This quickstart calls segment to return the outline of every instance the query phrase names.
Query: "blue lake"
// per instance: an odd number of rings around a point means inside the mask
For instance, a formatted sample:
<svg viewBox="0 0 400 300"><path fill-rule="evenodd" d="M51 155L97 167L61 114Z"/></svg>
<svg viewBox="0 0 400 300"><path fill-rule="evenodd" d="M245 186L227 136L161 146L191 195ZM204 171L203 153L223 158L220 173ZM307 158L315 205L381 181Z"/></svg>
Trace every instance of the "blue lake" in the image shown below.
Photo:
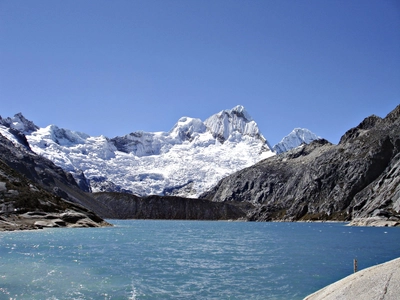
<svg viewBox="0 0 400 300"><path fill-rule="evenodd" d="M400 228L347 227L342 223L267 223L188 221L110 220L116 227L81 229L49 229L40 231L0 232L0 299L299 299L353 272L353 259L357 259L361 269L400 257Z"/></svg>

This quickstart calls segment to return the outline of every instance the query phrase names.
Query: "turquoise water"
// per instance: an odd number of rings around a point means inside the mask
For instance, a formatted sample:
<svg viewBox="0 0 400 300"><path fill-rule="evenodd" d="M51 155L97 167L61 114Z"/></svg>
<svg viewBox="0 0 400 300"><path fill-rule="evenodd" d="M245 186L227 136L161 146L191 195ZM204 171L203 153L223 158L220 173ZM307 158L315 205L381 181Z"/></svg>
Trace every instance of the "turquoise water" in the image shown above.
<svg viewBox="0 0 400 300"><path fill-rule="evenodd" d="M353 259L357 257L359 270L400 256L400 228L382 228L348 227L341 223L265 223L186 221L110 220L117 226L110 228L73 229L52 229L37 231L0 233L0 299L299 299L353 272Z"/></svg>

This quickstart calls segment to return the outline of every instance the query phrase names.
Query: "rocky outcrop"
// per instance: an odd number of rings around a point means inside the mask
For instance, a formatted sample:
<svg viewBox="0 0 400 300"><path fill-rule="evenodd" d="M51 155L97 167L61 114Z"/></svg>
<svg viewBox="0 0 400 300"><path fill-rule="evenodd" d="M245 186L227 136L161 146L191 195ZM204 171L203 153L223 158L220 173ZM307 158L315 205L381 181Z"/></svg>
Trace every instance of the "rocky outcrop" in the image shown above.
<svg viewBox="0 0 400 300"><path fill-rule="evenodd" d="M399 299L400 287L400 259L398 258L391 261L375 266L359 271L316 292L303 299L306 300L321 300L350 299L357 299L370 300L381 299L392 300Z"/></svg>
<svg viewBox="0 0 400 300"><path fill-rule="evenodd" d="M383 220L394 221L394 224L400 220L400 187L399 182L400 134L400 105L384 119L374 116L367 118L358 126L346 132L338 145L334 145L325 140L318 140L290 151L262 161L253 166L238 172L221 180L211 191L205 193L200 197L217 202L228 202L235 201L251 203L255 208L248 210L248 219L258 221L285 220L289 221L302 220L337 220L348 221L357 218L379 217Z"/></svg>
<svg viewBox="0 0 400 300"><path fill-rule="evenodd" d="M350 226L363 226L382 227L393 227L400 226L399 218L397 217L390 217L375 216L371 217L365 217L355 218L347 225Z"/></svg>
<svg viewBox="0 0 400 300"><path fill-rule="evenodd" d="M46 227L97 227L110 225L86 207L91 206L97 211L103 213L107 210L99 204L94 203L93 199L78 188L73 178L48 160L36 155L27 148L23 146L18 147L0 134L0 230L36 229ZM70 215L77 216L73 220Z"/></svg>
<svg viewBox="0 0 400 300"><path fill-rule="evenodd" d="M68 210L61 213L49 213L41 211L34 211L21 214L14 213L2 214L0 216L0 231L25 230L35 229L67 227L72 228L111 226L109 224L95 215L89 212L78 212L75 210Z"/></svg>
<svg viewBox="0 0 400 300"><path fill-rule="evenodd" d="M182 220L235 220L246 217L246 208L234 205L230 203L221 203L213 202L203 199L193 199L169 196L155 196L140 197L133 195L122 193L96 193L92 195L96 200L109 208L113 213L106 218L129 219L159 219Z"/></svg>
<svg viewBox="0 0 400 300"><path fill-rule="evenodd" d="M39 129L39 127L33 123L33 122L26 119L22 114L23 113L19 113L14 115L15 116L11 118L7 118L3 119L0 115L0 124L22 133L23 134L30 133Z"/></svg>

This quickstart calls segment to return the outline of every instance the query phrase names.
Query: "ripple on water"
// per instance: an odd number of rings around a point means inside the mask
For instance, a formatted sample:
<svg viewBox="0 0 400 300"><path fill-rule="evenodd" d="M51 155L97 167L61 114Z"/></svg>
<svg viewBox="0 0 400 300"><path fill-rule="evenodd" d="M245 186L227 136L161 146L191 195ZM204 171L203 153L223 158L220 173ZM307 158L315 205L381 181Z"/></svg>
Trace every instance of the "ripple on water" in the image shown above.
<svg viewBox="0 0 400 300"><path fill-rule="evenodd" d="M0 297L23 299L216 299L301 299L308 294L351 273L353 257L358 259L360 269L400 256L400 233L399 229L348 228L340 224L212 222L178 221L132 221L115 221L116 226L112 228L72 229L54 229L32 232L0 233Z"/></svg>

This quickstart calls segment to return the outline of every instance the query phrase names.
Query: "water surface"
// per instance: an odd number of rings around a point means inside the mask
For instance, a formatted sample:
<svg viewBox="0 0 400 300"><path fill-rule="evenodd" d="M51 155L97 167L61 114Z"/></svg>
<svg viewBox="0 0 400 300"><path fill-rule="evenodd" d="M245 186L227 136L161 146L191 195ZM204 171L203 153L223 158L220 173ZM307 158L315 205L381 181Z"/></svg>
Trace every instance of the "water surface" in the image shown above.
<svg viewBox="0 0 400 300"><path fill-rule="evenodd" d="M345 227L343 223L268 223L185 221L111 220L116 226L111 228L69 229L51 229L36 231L0 233L0 299L299 299L353 272L353 259L357 258L359 270L400 256L400 228Z"/></svg>

